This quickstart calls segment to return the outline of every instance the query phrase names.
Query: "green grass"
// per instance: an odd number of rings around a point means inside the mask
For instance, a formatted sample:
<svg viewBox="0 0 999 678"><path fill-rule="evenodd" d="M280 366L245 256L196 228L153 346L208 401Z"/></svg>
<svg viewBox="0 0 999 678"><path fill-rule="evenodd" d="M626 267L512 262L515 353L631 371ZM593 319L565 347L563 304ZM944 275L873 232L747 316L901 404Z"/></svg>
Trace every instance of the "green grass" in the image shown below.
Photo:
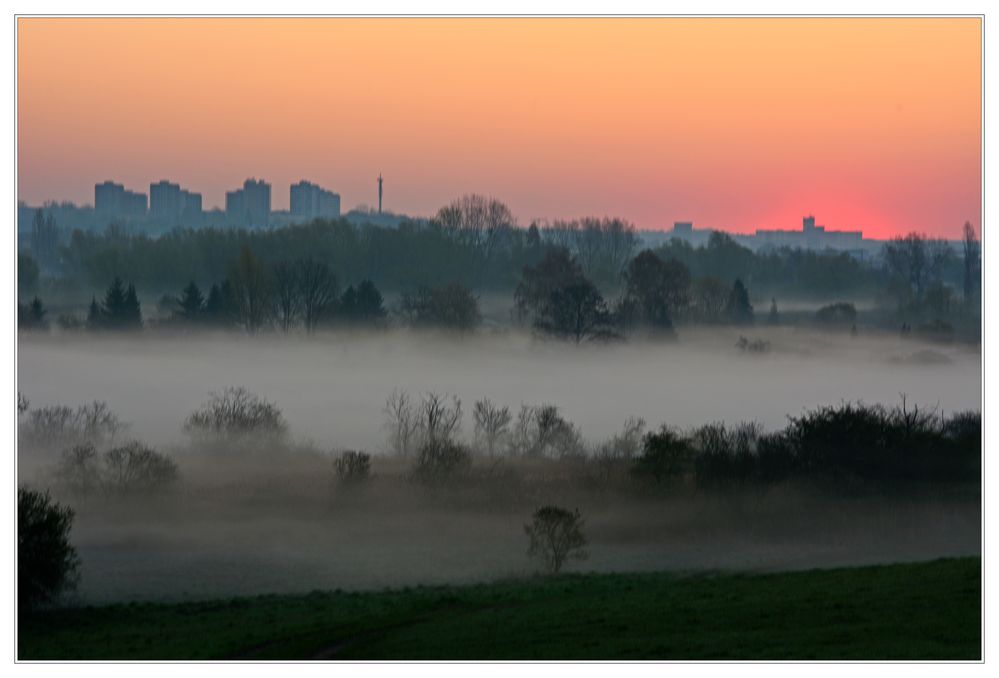
<svg viewBox="0 0 999 678"><path fill-rule="evenodd" d="M673 659L978 659L980 655L980 558L962 558L922 563L770 574L590 574L508 581L465 587L420 588L366 593L331 592L179 604L133 604L48 611L22 621L19 631L19 659L31 659Z"/></svg>

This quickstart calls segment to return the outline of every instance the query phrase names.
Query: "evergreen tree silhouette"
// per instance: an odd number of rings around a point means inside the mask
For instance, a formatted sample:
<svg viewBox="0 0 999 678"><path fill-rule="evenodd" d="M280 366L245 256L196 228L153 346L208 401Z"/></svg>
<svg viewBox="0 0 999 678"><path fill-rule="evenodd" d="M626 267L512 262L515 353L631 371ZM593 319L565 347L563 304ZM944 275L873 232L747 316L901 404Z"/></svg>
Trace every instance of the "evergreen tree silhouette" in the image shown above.
<svg viewBox="0 0 999 678"><path fill-rule="evenodd" d="M194 322L202 319L205 311L205 299L201 291L193 280L184 289L178 301L180 309L178 316L190 322Z"/></svg>
<svg viewBox="0 0 999 678"><path fill-rule="evenodd" d="M98 329L103 327L103 317L101 309L96 300L94 295L89 309L87 320L87 326L91 329Z"/></svg>
<svg viewBox="0 0 999 678"><path fill-rule="evenodd" d="M736 279L728 299L726 307L726 313L731 323L739 324L753 324L753 308L749 300L748 293L744 285L740 279Z"/></svg>

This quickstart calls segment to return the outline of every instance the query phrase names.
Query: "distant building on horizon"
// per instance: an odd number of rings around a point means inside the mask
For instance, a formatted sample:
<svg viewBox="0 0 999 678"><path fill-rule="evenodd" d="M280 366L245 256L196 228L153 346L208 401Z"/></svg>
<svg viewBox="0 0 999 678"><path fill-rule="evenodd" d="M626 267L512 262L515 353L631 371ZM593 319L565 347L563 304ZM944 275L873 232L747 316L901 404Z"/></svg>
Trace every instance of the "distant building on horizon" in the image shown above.
<svg viewBox="0 0 999 678"><path fill-rule="evenodd" d="M225 209L227 221L231 224L253 228L259 228L268 226L271 209L271 186L264 181L251 178L245 181L242 188L226 192L226 205Z"/></svg>
<svg viewBox="0 0 999 678"><path fill-rule="evenodd" d="M181 188L178 184L162 180L150 185L150 216L166 224L175 225L185 222L189 225L200 225L202 214L202 194L191 192Z"/></svg>
<svg viewBox="0 0 999 678"><path fill-rule="evenodd" d="M146 194L131 191L126 189L123 185L109 180L95 185L95 211L103 218L145 217L148 209L148 203Z"/></svg>
<svg viewBox="0 0 999 678"><path fill-rule="evenodd" d="M803 216L801 231L756 229L755 235L760 246L787 247L795 247L807 249L863 250L863 231L827 231L824 226L816 225L814 215Z"/></svg>
<svg viewBox="0 0 999 678"><path fill-rule="evenodd" d="M290 213L292 218L299 219L332 218L339 218L341 203L339 194L330 191L308 181L304 180L290 186Z"/></svg>

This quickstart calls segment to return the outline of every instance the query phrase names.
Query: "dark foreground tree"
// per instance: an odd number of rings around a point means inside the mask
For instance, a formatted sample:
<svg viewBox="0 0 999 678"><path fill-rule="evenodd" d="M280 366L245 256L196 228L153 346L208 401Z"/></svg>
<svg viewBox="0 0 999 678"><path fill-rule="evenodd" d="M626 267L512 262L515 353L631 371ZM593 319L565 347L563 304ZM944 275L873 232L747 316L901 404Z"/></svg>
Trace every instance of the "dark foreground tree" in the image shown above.
<svg viewBox="0 0 999 678"><path fill-rule="evenodd" d="M588 555L584 549L588 541L582 532L583 520L578 509L572 511L551 505L538 508L533 515L531 524L525 524L525 532L529 539L528 556L540 560L546 571L552 574L558 573L568 559L584 560Z"/></svg>
<svg viewBox="0 0 999 678"><path fill-rule="evenodd" d="M386 311L383 305L383 298L380 292L370 280L362 280L357 287L349 286L341 297L338 315L339 319L346 324L358 326L370 326L382 323L386 315Z"/></svg>
<svg viewBox="0 0 999 678"><path fill-rule="evenodd" d="M174 312L176 317L186 322L193 323L199 322L204 319L205 305L205 299L200 289L192 279L183 290L177 301L178 310Z"/></svg>
<svg viewBox="0 0 999 678"><path fill-rule="evenodd" d="M61 593L74 587L77 581L79 561L75 550L68 540L74 515L73 510L52 501L49 495L23 487L18 487L18 606L21 611L30 611L57 598Z"/></svg>
<svg viewBox="0 0 999 678"><path fill-rule="evenodd" d="M727 301L726 308L726 314L729 322L742 325L754 323L753 308L750 302L747 289L740 279L736 279Z"/></svg>
<svg viewBox="0 0 999 678"><path fill-rule="evenodd" d="M587 340L614 337L610 314L603 298L592 282L585 277L580 266L565 248L556 248L549 251L545 258L535 267L528 266L523 269L522 279L515 292L516 312L522 320L530 320L535 329L559 338L570 339L577 343Z"/></svg>
<svg viewBox="0 0 999 678"><path fill-rule="evenodd" d="M459 284L454 283L435 288L421 287L414 293L406 293L402 294L401 311L414 327L432 327L462 332L472 331L481 321L477 299L470 289Z"/></svg>
<svg viewBox="0 0 999 678"><path fill-rule="evenodd" d="M691 276L687 267L675 259L665 262L651 250L644 250L630 262L625 272L626 291L624 305L633 311L634 317L629 319L655 332L672 333L674 318L688 308L690 298Z"/></svg>

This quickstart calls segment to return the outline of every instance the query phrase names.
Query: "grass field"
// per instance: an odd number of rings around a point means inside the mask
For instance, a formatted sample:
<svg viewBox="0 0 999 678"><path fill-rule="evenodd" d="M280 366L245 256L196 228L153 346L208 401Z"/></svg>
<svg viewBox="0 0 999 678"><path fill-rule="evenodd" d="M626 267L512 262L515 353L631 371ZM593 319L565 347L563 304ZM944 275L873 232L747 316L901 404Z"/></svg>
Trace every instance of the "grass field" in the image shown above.
<svg viewBox="0 0 999 678"><path fill-rule="evenodd" d="M980 558L961 558L922 563L770 574L647 574L569 575L459 587L421 588L362 593L320 592L296 596L270 596L178 604L134 604L49 611L21 621L19 632L19 659L457 659L978 659L980 655Z"/></svg>

